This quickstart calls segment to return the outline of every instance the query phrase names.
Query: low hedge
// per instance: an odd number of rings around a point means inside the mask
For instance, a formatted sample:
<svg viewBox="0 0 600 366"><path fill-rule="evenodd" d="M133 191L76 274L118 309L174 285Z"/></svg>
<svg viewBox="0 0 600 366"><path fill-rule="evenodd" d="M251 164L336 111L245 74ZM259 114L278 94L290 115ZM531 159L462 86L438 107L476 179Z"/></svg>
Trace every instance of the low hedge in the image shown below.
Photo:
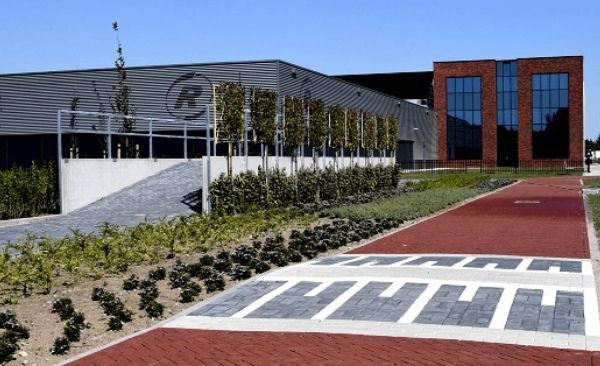
<svg viewBox="0 0 600 366"><path fill-rule="evenodd" d="M254 209L260 209L289 206L331 200L373 192L393 189L397 187L399 179L399 169L395 167L371 166L369 167L354 167L335 170L332 167L315 171L304 169L299 170L295 175L288 176L281 170L251 172L247 172L231 177L224 174L211 183L209 194L213 212L228 214L247 212Z"/></svg>
<svg viewBox="0 0 600 366"><path fill-rule="evenodd" d="M33 164L27 169L16 167L6 170L0 171L0 220L39 216L43 214L56 213L58 209L58 186L56 166L53 162L41 165Z"/></svg>

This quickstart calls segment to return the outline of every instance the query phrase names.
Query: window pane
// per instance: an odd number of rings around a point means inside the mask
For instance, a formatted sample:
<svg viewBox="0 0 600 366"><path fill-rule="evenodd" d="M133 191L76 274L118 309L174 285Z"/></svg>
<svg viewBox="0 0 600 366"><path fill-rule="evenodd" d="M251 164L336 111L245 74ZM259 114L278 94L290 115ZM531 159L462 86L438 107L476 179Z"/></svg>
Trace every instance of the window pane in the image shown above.
<svg viewBox="0 0 600 366"><path fill-rule="evenodd" d="M511 69L510 64L509 62L505 62L507 63L503 63L503 73L505 77L508 76L510 76Z"/></svg>
<svg viewBox="0 0 600 366"><path fill-rule="evenodd" d="M497 124L499 125L503 125L504 123L504 116L503 111L499 110L497 112Z"/></svg>
<svg viewBox="0 0 600 366"><path fill-rule="evenodd" d="M550 79L550 78L549 74L543 74L540 76L541 84L541 88L542 90L546 90L549 89Z"/></svg>
<svg viewBox="0 0 600 366"><path fill-rule="evenodd" d="M512 92L511 95L511 107L515 109L518 108L518 94L516 92Z"/></svg>
<svg viewBox="0 0 600 366"><path fill-rule="evenodd" d="M558 89L559 87L559 75L557 74L550 74L550 88L553 89Z"/></svg>
<svg viewBox="0 0 600 366"><path fill-rule="evenodd" d="M541 104L543 108L549 107L550 98L550 94L548 90L542 90L541 95Z"/></svg>
<svg viewBox="0 0 600 366"><path fill-rule="evenodd" d="M541 108L541 91L535 90L532 93L532 100L533 108Z"/></svg>
<svg viewBox="0 0 600 366"><path fill-rule="evenodd" d="M504 119L506 124L510 124L511 122L511 114L510 110L504 110Z"/></svg>
<svg viewBox="0 0 600 366"><path fill-rule="evenodd" d="M539 132L543 130L543 126L539 124L534 124L533 127L533 131L535 132Z"/></svg>
<svg viewBox="0 0 600 366"><path fill-rule="evenodd" d="M481 112L479 111L474 111L473 114L473 123L476 125L481 125L482 121L481 120Z"/></svg>
<svg viewBox="0 0 600 366"><path fill-rule="evenodd" d="M540 108L534 108L533 111L532 121L534 124L537 123L541 123L542 119L542 113Z"/></svg>
<svg viewBox="0 0 600 366"><path fill-rule="evenodd" d="M505 108L504 103L503 93L498 93L497 96L497 109L499 110L503 110Z"/></svg>
<svg viewBox="0 0 600 366"><path fill-rule="evenodd" d="M497 62L497 65L496 76L499 77L503 76L503 67L501 62Z"/></svg>
<svg viewBox="0 0 600 366"><path fill-rule="evenodd" d="M559 90L555 89L554 89L550 91L550 106L553 107L558 107L559 105Z"/></svg>
<svg viewBox="0 0 600 366"><path fill-rule="evenodd" d="M568 90L560 90L559 95L559 107L568 107Z"/></svg>
<svg viewBox="0 0 600 366"><path fill-rule="evenodd" d="M464 109L467 110L472 110L473 108L472 97L473 93L465 93L464 98Z"/></svg>
<svg viewBox="0 0 600 366"><path fill-rule="evenodd" d="M465 120L469 123L473 123L473 112L471 111L465 111L465 117L464 115Z"/></svg>
<svg viewBox="0 0 600 366"><path fill-rule="evenodd" d="M535 90L540 90L541 88L541 86L540 75L535 74L537 75L532 75L532 89Z"/></svg>
<svg viewBox="0 0 600 366"><path fill-rule="evenodd" d="M463 78L455 78L456 90L457 93L462 92L464 91L463 86Z"/></svg>
<svg viewBox="0 0 600 366"><path fill-rule="evenodd" d="M479 77L474 77L473 80L473 91L476 92L481 92L481 78Z"/></svg>
<svg viewBox="0 0 600 366"><path fill-rule="evenodd" d="M512 109L511 112L511 122L514 124L518 124L518 110L516 109Z"/></svg>
<svg viewBox="0 0 600 366"><path fill-rule="evenodd" d="M513 76L517 76L518 74L517 67L517 63L516 61L512 61L511 64L511 75Z"/></svg>
<svg viewBox="0 0 600 366"><path fill-rule="evenodd" d="M511 77L511 91L517 91L518 89L518 78L516 77Z"/></svg>
<svg viewBox="0 0 600 366"><path fill-rule="evenodd" d="M561 73L559 76L559 85L560 89L568 89L568 74L566 73Z"/></svg>
<svg viewBox="0 0 600 366"><path fill-rule="evenodd" d="M496 88L497 92L502 92L503 90L503 83L502 78L497 78L496 81Z"/></svg>
<svg viewBox="0 0 600 366"><path fill-rule="evenodd" d="M447 92L450 93L454 92L455 90L455 78L447 78Z"/></svg>
<svg viewBox="0 0 600 366"><path fill-rule="evenodd" d="M464 109L464 93L457 93L456 96L456 108L457 110L461 110Z"/></svg>
<svg viewBox="0 0 600 366"><path fill-rule="evenodd" d="M464 92L472 92L473 90L472 78L468 77L465 77L464 80Z"/></svg>
<svg viewBox="0 0 600 366"><path fill-rule="evenodd" d="M481 110L481 93L474 93L473 96L473 109L477 110Z"/></svg>
<svg viewBox="0 0 600 366"><path fill-rule="evenodd" d="M455 109L456 101L456 94L452 93L448 93L450 94L447 94L447 109Z"/></svg>
<svg viewBox="0 0 600 366"><path fill-rule="evenodd" d="M504 78L503 79L503 90L506 92L511 90L511 78L507 77L506 77Z"/></svg>
<svg viewBox="0 0 600 366"><path fill-rule="evenodd" d="M448 110L448 115L449 117L447 118L451 118L453 119L456 115L456 111L454 110Z"/></svg>
<svg viewBox="0 0 600 366"><path fill-rule="evenodd" d="M511 107L511 93L506 91L503 93L504 103L504 108L506 109L510 109Z"/></svg>

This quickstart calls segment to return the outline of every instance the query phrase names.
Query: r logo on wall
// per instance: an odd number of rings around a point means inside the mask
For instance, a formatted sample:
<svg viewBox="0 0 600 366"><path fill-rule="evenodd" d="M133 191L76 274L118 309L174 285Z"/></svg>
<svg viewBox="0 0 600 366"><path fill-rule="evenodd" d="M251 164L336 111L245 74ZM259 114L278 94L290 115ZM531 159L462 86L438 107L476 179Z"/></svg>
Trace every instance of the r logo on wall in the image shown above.
<svg viewBox="0 0 600 366"><path fill-rule="evenodd" d="M205 115L206 112L204 104L209 103L212 88L212 84L206 76L196 72L190 72L180 76L172 83L167 92L165 97L166 101L166 108L170 115L178 119L191 120L195 120Z"/></svg>

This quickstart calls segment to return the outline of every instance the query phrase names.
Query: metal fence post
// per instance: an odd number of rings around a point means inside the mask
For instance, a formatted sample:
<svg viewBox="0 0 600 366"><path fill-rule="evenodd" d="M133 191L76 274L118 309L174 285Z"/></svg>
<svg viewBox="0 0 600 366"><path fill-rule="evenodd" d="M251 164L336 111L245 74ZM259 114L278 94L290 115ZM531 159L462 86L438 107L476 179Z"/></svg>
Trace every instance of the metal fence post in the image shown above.
<svg viewBox="0 0 600 366"><path fill-rule="evenodd" d="M108 134L107 138L107 142L108 158L111 159L112 159L112 141L111 126L112 116L109 115L108 117L107 126L107 130Z"/></svg>
<svg viewBox="0 0 600 366"><path fill-rule="evenodd" d="M150 119L149 122L149 159L152 159L153 157L153 119Z"/></svg>
<svg viewBox="0 0 600 366"><path fill-rule="evenodd" d="M184 118L183 123L183 128L184 138L183 140L184 144L183 149L184 159L187 159L187 122Z"/></svg>
<svg viewBox="0 0 600 366"><path fill-rule="evenodd" d="M58 148L57 155L58 159L57 163L58 175L58 200L60 213L63 213L61 188L62 184L61 179L62 171L61 167L62 159L62 119L61 112L60 109L57 113L57 150Z"/></svg>

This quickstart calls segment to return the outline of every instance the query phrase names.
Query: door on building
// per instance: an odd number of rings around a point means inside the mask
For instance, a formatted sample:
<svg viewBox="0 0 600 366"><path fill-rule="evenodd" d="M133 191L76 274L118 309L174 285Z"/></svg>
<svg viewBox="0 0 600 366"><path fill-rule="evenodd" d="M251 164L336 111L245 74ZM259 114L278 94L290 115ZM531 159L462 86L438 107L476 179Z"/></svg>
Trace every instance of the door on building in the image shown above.
<svg viewBox="0 0 600 366"><path fill-rule="evenodd" d="M396 164L400 165L402 169L413 169L414 164L413 159L413 141L405 140L400 140L397 145L396 154Z"/></svg>
<svg viewBox="0 0 600 366"><path fill-rule="evenodd" d="M518 166L518 133L517 128L511 128L511 126L498 126L497 135L497 166L507 166L514 167Z"/></svg>

